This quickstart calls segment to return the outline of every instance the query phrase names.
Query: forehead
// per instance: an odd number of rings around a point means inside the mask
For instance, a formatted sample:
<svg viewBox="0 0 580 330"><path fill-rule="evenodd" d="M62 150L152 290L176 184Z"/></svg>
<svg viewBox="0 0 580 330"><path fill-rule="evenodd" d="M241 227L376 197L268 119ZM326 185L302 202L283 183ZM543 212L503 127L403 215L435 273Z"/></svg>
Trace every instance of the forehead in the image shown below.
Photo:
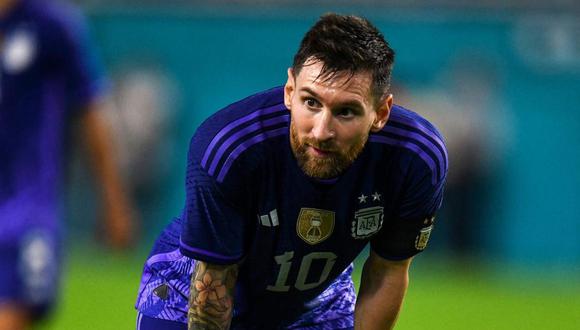
<svg viewBox="0 0 580 330"><path fill-rule="evenodd" d="M327 98L334 101L343 102L357 101L369 107L372 103L371 88L372 78L370 72L358 72L352 75L347 72L340 72L331 76L319 76L324 65L319 61L307 61L296 78L296 86L298 90L305 89L309 89L315 92L321 97Z"/></svg>

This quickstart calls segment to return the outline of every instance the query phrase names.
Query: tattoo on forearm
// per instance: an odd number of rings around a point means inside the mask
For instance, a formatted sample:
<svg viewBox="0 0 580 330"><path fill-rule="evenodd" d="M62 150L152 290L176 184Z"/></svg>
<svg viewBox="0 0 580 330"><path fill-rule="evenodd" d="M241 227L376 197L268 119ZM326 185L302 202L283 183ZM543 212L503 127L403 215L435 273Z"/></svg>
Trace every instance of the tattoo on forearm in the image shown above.
<svg viewBox="0 0 580 330"><path fill-rule="evenodd" d="M228 329L230 325L233 312L233 296L235 284L238 273L238 265L231 265L223 266L210 264L196 260L191 282L188 315L188 330L199 329Z"/></svg>

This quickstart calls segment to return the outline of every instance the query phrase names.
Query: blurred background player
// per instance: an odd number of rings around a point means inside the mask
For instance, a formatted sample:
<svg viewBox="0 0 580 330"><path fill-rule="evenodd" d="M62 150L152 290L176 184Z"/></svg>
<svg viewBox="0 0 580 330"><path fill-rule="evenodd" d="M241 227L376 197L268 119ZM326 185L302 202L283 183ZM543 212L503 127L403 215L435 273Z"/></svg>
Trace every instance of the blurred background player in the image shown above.
<svg viewBox="0 0 580 330"><path fill-rule="evenodd" d="M74 122L82 136L101 197L106 241L114 248L122 248L131 243L133 231L132 212L117 170L107 127L99 110L103 105L104 86L105 80L91 47L83 17L75 8L58 2L39 0L0 0L0 227L0 329L18 330L28 328L33 321L45 315L54 301L57 293L63 235L62 226L62 209L63 163L71 140L69 130Z"/></svg>
<svg viewBox="0 0 580 330"><path fill-rule="evenodd" d="M498 180L496 178L502 162L510 150L512 126L501 90L502 82L497 73L497 65L490 59L467 52L458 52L441 70L436 79L437 84L420 87L409 88L399 85L395 88L398 102L413 109L421 109L421 114L435 125L445 137L452 168L447 179L444 204L439 213L439 218L446 219L438 224L437 237L433 239L432 247L442 251L456 262L455 270L461 272L475 268L488 243L482 234L487 226L486 221L487 215L480 210L490 208L490 200L497 191Z"/></svg>

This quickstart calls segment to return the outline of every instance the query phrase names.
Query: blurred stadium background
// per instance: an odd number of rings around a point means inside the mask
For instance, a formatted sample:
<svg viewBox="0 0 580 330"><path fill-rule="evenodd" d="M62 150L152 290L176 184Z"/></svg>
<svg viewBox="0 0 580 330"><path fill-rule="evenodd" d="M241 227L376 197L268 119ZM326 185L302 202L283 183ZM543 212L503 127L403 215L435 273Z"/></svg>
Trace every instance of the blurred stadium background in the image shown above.
<svg viewBox="0 0 580 330"><path fill-rule="evenodd" d="M113 254L94 242L91 232L99 213L91 203L90 179L76 166L72 165L68 203L69 245L62 297L54 317L40 329L129 329L134 327L134 301L143 260L157 233L181 210L184 196L183 180L188 140L202 120L218 109L249 94L284 83L288 66L303 34L322 12L332 11L364 15L376 23L397 52L393 83L396 102L423 114L441 128L450 149L450 173L446 199L428 250L415 259L411 274L411 284L397 329L580 329L580 2L573 0L531 1L463 1L459 0L367 1L248 1L88 1L77 1L89 17L91 30L111 80L113 110L109 115L123 153L122 164L143 222L137 251L123 255Z"/></svg>

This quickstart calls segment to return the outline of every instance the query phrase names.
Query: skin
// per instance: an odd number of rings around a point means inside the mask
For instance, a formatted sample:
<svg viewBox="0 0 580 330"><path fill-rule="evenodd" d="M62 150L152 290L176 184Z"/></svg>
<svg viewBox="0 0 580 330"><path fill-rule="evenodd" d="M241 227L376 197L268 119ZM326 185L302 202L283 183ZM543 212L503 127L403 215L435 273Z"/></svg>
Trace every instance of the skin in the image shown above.
<svg viewBox="0 0 580 330"><path fill-rule="evenodd" d="M133 217L132 206L127 195L116 164L112 135L102 114L107 106L103 100L94 100L88 104L78 119L79 132L84 138L84 145L87 155L90 160L90 166L95 176L95 182L98 186L103 208L105 238L108 245L115 249L124 249L130 246L135 236L135 223ZM0 0L0 17L5 16L20 0ZM0 49L2 37L0 33Z"/></svg>
<svg viewBox="0 0 580 330"><path fill-rule="evenodd" d="M0 0L0 17L2 17L9 12L10 9L16 4L18 0Z"/></svg>
<svg viewBox="0 0 580 330"><path fill-rule="evenodd" d="M130 247L136 234L136 224L132 215L132 208L122 182L114 157L114 149L110 133L102 114L105 106L104 102L96 101L87 105L87 108L76 121L79 131L83 136L83 145L92 171L95 177L95 181L100 196L103 213L103 225L106 244L113 249L119 251ZM28 310L25 306L13 301L7 301L0 305L0 330L20 330L29 329L33 322Z"/></svg>
<svg viewBox="0 0 580 330"><path fill-rule="evenodd" d="M103 116L106 105L104 101L95 101L88 106L79 119L78 124L84 138L85 152L89 161L91 169L94 175L103 208L103 226L105 234L104 238L108 246L116 250L122 250L130 247L135 240L137 229L137 225L133 213L133 209L122 180L116 163L114 146L109 128Z"/></svg>
<svg viewBox="0 0 580 330"><path fill-rule="evenodd" d="M102 114L105 106L105 102L95 100L87 105L77 123L80 131L84 138L84 144L91 168L95 176L95 182L100 195L103 208L103 223L106 243L115 250L119 250L127 248L133 243L136 232L136 228L133 216L132 208L120 177L114 156L114 148L109 130ZM21 330L30 328L32 321L31 315L26 307L17 302L11 301L5 301L0 306L0 330ZM18 0L0 0L0 17L6 16L18 2ZM2 37L0 33L0 49L2 45Z"/></svg>
<svg viewBox="0 0 580 330"><path fill-rule="evenodd" d="M307 175L317 178L328 178L338 175L349 167L362 150L370 132L379 132L387 122L393 102L392 94L377 103L371 92L371 74L366 72L355 73L352 77L340 73L328 79L319 78L323 64L312 59L307 61L299 74L295 75L292 69L288 69L288 80L285 86L285 104L291 113L291 143L293 151L301 168ZM408 271L411 260L395 261L384 260L372 251L363 269L360 289L355 310L355 329L367 330L390 329L394 327L408 284Z"/></svg>
<svg viewBox="0 0 580 330"><path fill-rule="evenodd" d="M235 284L237 279L238 271L238 265L216 265L196 260L191 282L188 315L188 329L205 329L210 330L225 329L229 329L233 313L233 301Z"/></svg>
<svg viewBox="0 0 580 330"><path fill-rule="evenodd" d="M86 109L78 120L80 130L85 138L85 146L92 170L96 177L95 182L102 199L105 237L108 245L117 250L128 248L134 240L135 234L135 224L132 214L132 207L126 194L113 155L113 145L108 128L102 117L102 112L105 103L96 101L86 105ZM6 301L0 305L0 330L13 330L28 329L31 323L31 318L26 308L16 302ZM0 0L0 17L5 17L19 0ZM0 35L0 48L1 46L2 35Z"/></svg>
<svg viewBox="0 0 580 330"><path fill-rule="evenodd" d="M299 73L295 74L292 69L288 69L288 79L284 89L284 101L291 114L291 146L298 163L306 175L317 178L327 178L335 176L347 169L361 152L368 138L369 132L379 132L387 122L393 102L393 96L389 95L378 103L371 93L371 74L366 72L355 73L352 77L341 73L326 79L318 78L323 64L312 59L307 61ZM402 261L388 261L371 252L363 271L362 283L355 310L355 329L390 329L394 325L407 287L410 259ZM226 329L230 326L233 307L233 294L238 271L238 265L221 266L198 261L193 272L190 293L188 319L188 329Z"/></svg>
<svg viewBox="0 0 580 330"><path fill-rule="evenodd" d="M0 304L0 330L19 330L28 329L30 322L30 317L26 308L17 302L7 301ZM6 16L17 2L17 0L0 0L0 19ZM0 51L2 48L4 35L0 32Z"/></svg>
<svg viewBox="0 0 580 330"><path fill-rule="evenodd" d="M15 303L11 303L7 302L7 303L0 304L0 330L17 330L28 329L30 322L30 318L25 307Z"/></svg>
<svg viewBox="0 0 580 330"><path fill-rule="evenodd" d="M296 77L292 69L288 69L288 79L284 89L285 104L291 113L291 143L293 151L302 170L309 176L316 178L331 178L338 175L348 168L361 152L368 138L370 132L379 132L387 122L394 97L390 95L383 101L377 104L371 93L371 74L367 72L359 72L350 77L346 74L339 74L327 79L318 78L323 65L318 61L309 59Z"/></svg>
<svg viewBox="0 0 580 330"><path fill-rule="evenodd" d="M372 251L371 252L364 265L360 283L361 283L355 307L355 330L376 330L393 329L397 319L408 285L409 279L408 272L411 262L411 258L400 261L390 261L382 258Z"/></svg>

